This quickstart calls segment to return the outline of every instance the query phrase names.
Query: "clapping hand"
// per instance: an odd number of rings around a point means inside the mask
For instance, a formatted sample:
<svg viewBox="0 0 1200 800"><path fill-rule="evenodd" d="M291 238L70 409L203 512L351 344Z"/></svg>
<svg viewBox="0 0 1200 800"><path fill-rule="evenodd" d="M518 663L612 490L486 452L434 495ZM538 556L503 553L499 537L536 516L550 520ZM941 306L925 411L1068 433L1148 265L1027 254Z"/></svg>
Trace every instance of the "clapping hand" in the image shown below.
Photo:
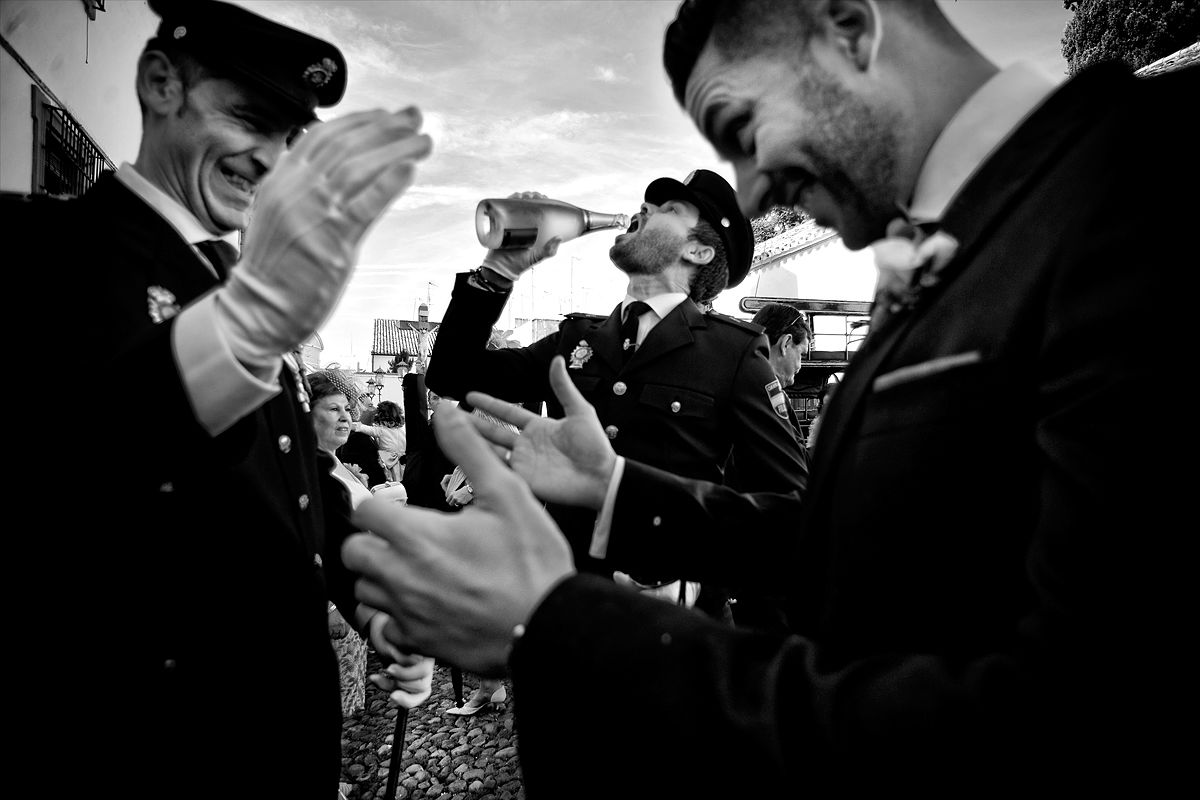
<svg viewBox="0 0 1200 800"><path fill-rule="evenodd" d="M322 325L343 293L357 261L359 244L369 228L413 181L416 163L430 155L432 140L420 131L422 116L414 106L395 113L376 110L351 114L314 126L280 162L262 183L240 261L215 297L216 319L237 358L244 363L262 365L277 363L279 355L295 348Z"/></svg>
<svg viewBox="0 0 1200 800"><path fill-rule="evenodd" d="M473 417L477 430L503 452L509 453L508 462L511 468L527 482L536 496L545 501L580 506L597 510L601 509L616 462L616 456L593 408L574 385L567 372L564 358L557 356L550 363L549 382L565 413L562 419L551 419L537 415L521 407L479 392L468 392L467 399L471 405L515 426L519 432Z"/></svg>
<svg viewBox="0 0 1200 800"><path fill-rule="evenodd" d="M509 469L473 426L470 415L443 401L433 421L442 451L462 467L474 489L475 501L457 514L403 506L375 497L362 502L353 515L358 528L372 532L350 536L341 551L347 567L363 575L356 585L356 597L368 606L388 611L391 617L386 636L399 651L427 653L488 678L503 676L515 628L528 622L544 595L574 571L570 550L562 534L521 478Z"/></svg>

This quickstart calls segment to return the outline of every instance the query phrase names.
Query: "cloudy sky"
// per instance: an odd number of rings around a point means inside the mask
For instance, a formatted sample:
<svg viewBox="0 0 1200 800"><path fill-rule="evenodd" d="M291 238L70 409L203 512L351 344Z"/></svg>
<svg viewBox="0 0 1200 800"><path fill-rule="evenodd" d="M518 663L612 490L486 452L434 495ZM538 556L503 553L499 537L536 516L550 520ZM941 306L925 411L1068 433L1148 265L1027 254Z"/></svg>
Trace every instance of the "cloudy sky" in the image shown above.
<svg viewBox="0 0 1200 800"><path fill-rule="evenodd" d="M732 178L674 101L661 64L661 37L677 8L677 0L437 0L310 2L238 0L239 4L268 17L322 35L341 46L349 64L347 96L325 117L368 108L419 106L434 141L434 154L419 167L415 185L391 208L365 240L357 272L337 311L322 330L324 363L368 366L375 317L415 319L417 304L429 300L431 320L441 320L456 273L477 266L484 253L473 232L474 211L479 199L530 189L597 211L632 213L647 182L662 175L680 178L700 166ZM514 328L513 317L553 317L575 310L607 314L623 295L624 280L606 257L613 233L598 232L570 243L522 279L501 326ZM939 0L960 29L999 65L1029 59L1056 77L1066 73L1059 43L1068 15L1061 0ZM861 289L847 287L844 299L860 299Z"/></svg>

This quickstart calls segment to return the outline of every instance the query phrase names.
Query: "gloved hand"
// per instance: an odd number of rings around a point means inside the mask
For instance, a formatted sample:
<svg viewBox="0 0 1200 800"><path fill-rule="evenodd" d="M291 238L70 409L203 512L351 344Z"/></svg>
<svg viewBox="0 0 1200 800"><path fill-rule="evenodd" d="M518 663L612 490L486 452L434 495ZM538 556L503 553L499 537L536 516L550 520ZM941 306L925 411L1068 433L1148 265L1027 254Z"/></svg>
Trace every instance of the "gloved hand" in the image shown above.
<svg viewBox="0 0 1200 800"><path fill-rule="evenodd" d="M430 154L432 139L418 132L423 121L419 110L412 107L395 113L378 110L357 113L316 125L283 157L262 186L256 201L241 259L215 297L216 320L236 356L242 363L267 367L277 362L278 357L302 344L324 323L341 297L356 264L359 245L369 227L412 182L416 163Z"/></svg>
<svg viewBox="0 0 1200 800"><path fill-rule="evenodd" d="M383 673L373 673L369 677L372 683L389 694L391 701L404 708L411 709L421 704L430 696L435 662L434 658L401 652L387 637L386 630L391 620L387 613L379 612L370 620L368 631L371 644L384 660L390 660Z"/></svg>
<svg viewBox="0 0 1200 800"><path fill-rule="evenodd" d="M561 242L560 238L552 238L544 243L540 248L533 247L518 249L488 250L482 262L482 266L486 267L511 282L515 282L522 274L539 262L555 255ZM508 196L511 198L532 199L546 199L546 195L536 192L519 192Z"/></svg>

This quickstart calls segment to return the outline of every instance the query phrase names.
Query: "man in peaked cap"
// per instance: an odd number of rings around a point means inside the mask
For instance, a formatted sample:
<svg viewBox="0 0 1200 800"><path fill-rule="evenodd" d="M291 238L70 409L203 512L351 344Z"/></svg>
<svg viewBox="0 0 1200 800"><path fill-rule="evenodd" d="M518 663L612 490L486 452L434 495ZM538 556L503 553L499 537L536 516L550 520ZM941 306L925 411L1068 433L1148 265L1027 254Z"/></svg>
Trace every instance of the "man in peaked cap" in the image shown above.
<svg viewBox="0 0 1200 800"><path fill-rule="evenodd" d="M327 630L327 608L332 601L393 663L397 701L411 706L428 696L432 662L400 655L381 638L389 619L357 603L337 546L351 530L348 501L316 448L300 361L292 353L326 320L354 269L357 245L368 228L412 181L415 165L431 151L417 109L367 111L321 123L299 137L318 109L338 103L346 87L347 65L335 46L223 2L153 3L163 22L138 59L136 82L144 129L136 161L102 176L86 194L72 200L23 199L4 209L6 219L35 241L52 242L36 270L22 270L29 297L41 290L28 276L49 273L64 285L56 315L35 333L54 352L73 345L58 317L104 344L109 381L89 395L89 412L106 423L90 437L95 466L72 492L72 506L87 518L56 510L29 541L30 560L55 576L46 603L53 618L71 622L65 650L88 687L50 693L52 704L29 719L74 719L81 746L46 775L84 779L88 788L131 796L333 798L341 763L338 668ZM130 419L126 382L136 376L140 391L155 398ZM61 509L61 498L46 498L46 508ZM246 230L240 261L233 245Z"/></svg>
<svg viewBox="0 0 1200 800"><path fill-rule="evenodd" d="M516 402L546 401L551 417L564 413L548 383L549 362L557 354L568 358L570 376L596 410L616 451L673 473L720 482L730 453L736 451L743 487L782 492L802 490L807 476L806 460L785 416L774 409L770 396L775 377L768 360L768 345L760 327L701 309L726 287L738 284L747 275L754 250L750 224L739 210L733 188L720 175L701 168L682 181L665 176L651 182L627 230L617 236L609 252L613 264L629 276L626 298L607 316L569 313L557 332L524 348L488 351L487 337L509 296L513 280L558 249L555 239L540 248L487 251L480 269L459 275L431 357L426 384L441 396L462 399L473 389ZM564 506L553 508L554 517L569 538L579 569L631 584L672 601L695 604L698 585L683 567L683 557L652 570L635 571L607 560L594 513ZM714 586L706 586L698 605L704 612L729 621L726 596Z"/></svg>

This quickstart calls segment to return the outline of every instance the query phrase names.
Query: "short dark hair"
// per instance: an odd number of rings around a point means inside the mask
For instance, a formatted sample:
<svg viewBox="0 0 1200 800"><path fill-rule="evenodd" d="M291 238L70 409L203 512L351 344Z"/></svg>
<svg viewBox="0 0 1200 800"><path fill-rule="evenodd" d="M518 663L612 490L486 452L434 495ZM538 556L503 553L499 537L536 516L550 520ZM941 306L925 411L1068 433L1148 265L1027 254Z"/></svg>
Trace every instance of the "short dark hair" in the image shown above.
<svg viewBox="0 0 1200 800"><path fill-rule="evenodd" d="M755 315L752 321L764 328L764 332L772 345L778 342L784 334L791 334L794 340L803 343L811 340L812 332L803 312L790 305L779 303L766 303Z"/></svg>
<svg viewBox="0 0 1200 800"><path fill-rule="evenodd" d="M804 51L813 31L813 10L806 2L784 2L780 0L685 0L680 6L676 18L667 28L664 43L664 66L671 81L676 99L682 106L688 79L701 52L711 36L714 46L722 56L731 57L735 52L747 54L761 53L784 44L798 53Z"/></svg>
<svg viewBox="0 0 1200 800"><path fill-rule="evenodd" d="M697 303L704 303L713 299L727 286L729 273L727 255L723 241L713 225L701 218L690 232L689 239L714 249L714 257L706 264L699 265L693 274L689 289L689 297Z"/></svg>
<svg viewBox="0 0 1200 800"><path fill-rule="evenodd" d="M404 415L399 405L392 401L384 400L379 403L375 410L374 419L375 423L385 427L399 427L404 425L405 420Z"/></svg>

